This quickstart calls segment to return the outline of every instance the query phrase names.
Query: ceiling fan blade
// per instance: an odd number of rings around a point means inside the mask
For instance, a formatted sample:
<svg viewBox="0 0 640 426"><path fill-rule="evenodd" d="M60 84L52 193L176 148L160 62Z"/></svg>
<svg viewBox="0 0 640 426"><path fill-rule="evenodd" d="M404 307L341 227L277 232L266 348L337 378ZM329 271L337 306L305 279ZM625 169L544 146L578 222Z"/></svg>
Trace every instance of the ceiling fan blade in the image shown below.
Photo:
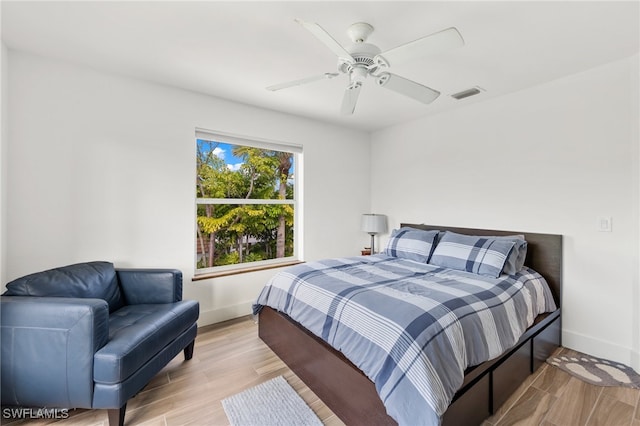
<svg viewBox="0 0 640 426"><path fill-rule="evenodd" d="M341 58L354 62L356 62L346 49L342 46L327 32L319 25L315 23L311 23L300 20L295 20L300 24L306 29L310 32L320 41L326 46L336 55Z"/></svg>
<svg viewBox="0 0 640 426"><path fill-rule="evenodd" d="M345 91L341 108L341 114L345 115L349 115L353 114L359 95L362 85L361 83L351 83L345 90Z"/></svg>
<svg viewBox="0 0 640 426"><path fill-rule="evenodd" d="M308 83L324 79L330 79L335 77L339 75L339 73L326 73L314 76L292 81L274 85L267 87L266 89L271 91L275 91Z"/></svg>
<svg viewBox="0 0 640 426"><path fill-rule="evenodd" d="M380 56L386 60L390 66L397 62L418 58L426 55L438 53L464 45L464 40L459 32L456 28L452 27L432 34L402 45L396 47L381 53Z"/></svg>
<svg viewBox="0 0 640 426"><path fill-rule="evenodd" d="M386 73L381 73L376 80L376 83L380 86L396 92L414 99L425 104L429 104L435 100L440 94L440 92L413 81L394 74Z"/></svg>

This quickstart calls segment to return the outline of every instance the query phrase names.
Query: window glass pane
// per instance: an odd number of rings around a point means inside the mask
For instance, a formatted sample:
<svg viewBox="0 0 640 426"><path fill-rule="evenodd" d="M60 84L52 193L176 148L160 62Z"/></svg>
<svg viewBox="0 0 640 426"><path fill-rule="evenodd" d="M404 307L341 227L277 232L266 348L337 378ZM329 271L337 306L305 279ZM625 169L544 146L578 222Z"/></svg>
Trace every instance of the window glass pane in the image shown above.
<svg viewBox="0 0 640 426"><path fill-rule="evenodd" d="M200 269L218 266L252 262L293 256L294 252L294 204L197 204L197 236L196 240L197 268Z"/></svg>
<svg viewBox="0 0 640 426"><path fill-rule="evenodd" d="M197 139L197 169L196 198L233 198L268 199L294 199L295 173L294 154L289 152L276 151L201 139Z"/></svg>
<svg viewBox="0 0 640 426"><path fill-rule="evenodd" d="M213 267L295 257L294 239L295 185L295 155L291 152L265 149L264 144L259 148L248 145L231 144L226 142L197 138L196 173L196 272Z"/></svg>

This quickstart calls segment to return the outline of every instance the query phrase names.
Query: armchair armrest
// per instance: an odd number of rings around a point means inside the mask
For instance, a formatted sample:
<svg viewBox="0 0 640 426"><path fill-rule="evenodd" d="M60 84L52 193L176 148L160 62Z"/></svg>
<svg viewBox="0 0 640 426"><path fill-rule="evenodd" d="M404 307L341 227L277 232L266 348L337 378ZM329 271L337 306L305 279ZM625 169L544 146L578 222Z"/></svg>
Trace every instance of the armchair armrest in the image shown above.
<svg viewBox="0 0 640 426"><path fill-rule="evenodd" d="M181 271L173 269L116 269L116 273L127 305L144 304L171 303L177 302L182 300L182 275Z"/></svg>
<svg viewBox="0 0 640 426"><path fill-rule="evenodd" d="M99 299L86 299L55 297L16 296L1 296L0 302L1 384L1 399L3 405L91 408L93 392L93 362L95 352L107 343L109 330L108 306L106 301Z"/></svg>

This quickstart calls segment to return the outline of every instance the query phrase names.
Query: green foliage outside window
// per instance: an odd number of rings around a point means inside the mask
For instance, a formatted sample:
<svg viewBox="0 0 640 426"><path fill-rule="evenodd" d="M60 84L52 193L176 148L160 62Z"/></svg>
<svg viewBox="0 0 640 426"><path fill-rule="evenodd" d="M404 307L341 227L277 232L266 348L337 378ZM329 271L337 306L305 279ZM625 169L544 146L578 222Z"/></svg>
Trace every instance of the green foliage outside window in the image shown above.
<svg viewBox="0 0 640 426"><path fill-rule="evenodd" d="M293 228L294 222L294 153L275 151L197 139L197 172L196 181L197 215L197 269L294 256ZM255 201L256 200L288 200L275 203Z"/></svg>

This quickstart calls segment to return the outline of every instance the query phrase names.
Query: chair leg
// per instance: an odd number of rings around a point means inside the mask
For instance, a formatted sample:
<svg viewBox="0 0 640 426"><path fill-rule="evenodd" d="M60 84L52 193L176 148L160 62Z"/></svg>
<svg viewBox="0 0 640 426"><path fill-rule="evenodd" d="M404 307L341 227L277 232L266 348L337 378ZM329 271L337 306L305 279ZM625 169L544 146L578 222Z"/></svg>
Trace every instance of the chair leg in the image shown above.
<svg viewBox="0 0 640 426"><path fill-rule="evenodd" d="M194 350L195 340L188 345L184 348L184 356L185 360L189 360L192 358Z"/></svg>
<svg viewBox="0 0 640 426"><path fill-rule="evenodd" d="M108 409L108 414L109 426L124 426L124 420L126 409L126 402L123 406L118 409Z"/></svg>

